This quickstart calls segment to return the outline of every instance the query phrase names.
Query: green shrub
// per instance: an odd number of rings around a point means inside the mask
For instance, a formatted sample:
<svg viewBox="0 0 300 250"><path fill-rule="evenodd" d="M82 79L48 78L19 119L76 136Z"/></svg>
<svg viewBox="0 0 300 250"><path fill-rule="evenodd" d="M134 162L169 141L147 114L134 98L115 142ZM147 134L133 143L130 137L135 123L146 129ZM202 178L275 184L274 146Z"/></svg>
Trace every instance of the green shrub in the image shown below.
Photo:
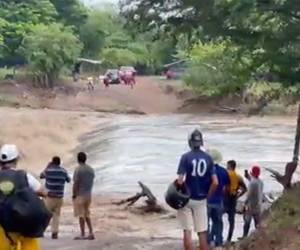
<svg viewBox="0 0 300 250"><path fill-rule="evenodd" d="M40 24L32 27L30 32L26 34L23 43L23 48L24 54L28 62L30 68L40 84L45 87L53 87L55 79L57 80L63 69L68 67L72 67L76 59L80 54L82 47L82 45L78 39L73 33L71 29L65 27L60 24L53 23L49 25Z"/></svg>
<svg viewBox="0 0 300 250"><path fill-rule="evenodd" d="M232 92L236 92L242 90L246 81L250 78L250 72L248 69L246 64L242 58L238 57L238 51L228 42L211 43L213 42L205 44L199 43L193 47L187 55L189 61L189 65L184 78L183 78L186 84L192 87L202 95L207 96L214 96L225 95Z"/></svg>

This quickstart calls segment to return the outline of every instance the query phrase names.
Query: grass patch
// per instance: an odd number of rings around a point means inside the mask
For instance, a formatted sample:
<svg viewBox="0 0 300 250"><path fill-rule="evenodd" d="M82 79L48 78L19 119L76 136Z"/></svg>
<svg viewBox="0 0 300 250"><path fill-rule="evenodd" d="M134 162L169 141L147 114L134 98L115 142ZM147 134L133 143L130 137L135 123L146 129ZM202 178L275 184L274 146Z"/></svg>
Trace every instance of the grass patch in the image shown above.
<svg viewBox="0 0 300 250"><path fill-rule="evenodd" d="M268 223L271 230L275 230L285 228L289 228L293 227L298 229L299 228L300 230L300 204L299 200L300 194L300 186L299 184L294 188L292 189L287 192L272 206L270 214L270 218Z"/></svg>
<svg viewBox="0 0 300 250"><path fill-rule="evenodd" d="M0 80L4 80L7 75L13 75L13 68L9 68L3 67L5 68L0 68Z"/></svg>
<svg viewBox="0 0 300 250"><path fill-rule="evenodd" d="M12 100L3 96L0 96L0 107L19 107L20 105L20 103L14 100Z"/></svg>

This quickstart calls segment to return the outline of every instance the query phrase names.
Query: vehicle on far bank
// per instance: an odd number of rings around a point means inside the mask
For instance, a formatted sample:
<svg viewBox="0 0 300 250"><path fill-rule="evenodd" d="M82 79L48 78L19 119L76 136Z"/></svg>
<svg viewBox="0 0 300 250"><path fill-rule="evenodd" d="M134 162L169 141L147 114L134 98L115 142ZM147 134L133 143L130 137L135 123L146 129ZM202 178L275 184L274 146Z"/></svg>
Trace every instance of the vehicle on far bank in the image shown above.
<svg viewBox="0 0 300 250"><path fill-rule="evenodd" d="M164 68L163 73L167 79L181 79L184 74L186 70L187 66L186 65L186 61L184 60L180 60L182 61L178 61L168 64L164 65Z"/></svg>
<svg viewBox="0 0 300 250"><path fill-rule="evenodd" d="M120 74L121 76L127 73L131 73L134 75L132 76L136 76L137 74L137 73L136 69L132 66L121 66L120 69Z"/></svg>
<svg viewBox="0 0 300 250"><path fill-rule="evenodd" d="M107 86L111 84L120 84L121 82L121 78L119 72L119 70L117 69L108 69L105 74L103 79L103 83Z"/></svg>
<svg viewBox="0 0 300 250"><path fill-rule="evenodd" d="M136 83L135 79L137 72L133 66L121 66L120 69L119 74L121 78L121 81L125 83L124 84L133 86Z"/></svg>

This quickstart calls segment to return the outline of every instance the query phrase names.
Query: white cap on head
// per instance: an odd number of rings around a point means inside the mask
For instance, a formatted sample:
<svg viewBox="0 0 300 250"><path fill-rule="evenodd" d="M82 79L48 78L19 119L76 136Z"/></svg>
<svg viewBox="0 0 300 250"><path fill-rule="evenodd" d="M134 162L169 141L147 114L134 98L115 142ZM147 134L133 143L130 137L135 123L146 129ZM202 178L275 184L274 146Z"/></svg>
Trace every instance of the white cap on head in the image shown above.
<svg viewBox="0 0 300 250"><path fill-rule="evenodd" d="M221 163L223 158L221 153L216 149L208 149L207 152L211 157L213 160L215 164L217 164Z"/></svg>
<svg viewBox="0 0 300 250"><path fill-rule="evenodd" d="M13 144L5 144L1 147L0 152L0 162L4 163L12 161L18 158L19 156L19 152L17 146Z"/></svg>

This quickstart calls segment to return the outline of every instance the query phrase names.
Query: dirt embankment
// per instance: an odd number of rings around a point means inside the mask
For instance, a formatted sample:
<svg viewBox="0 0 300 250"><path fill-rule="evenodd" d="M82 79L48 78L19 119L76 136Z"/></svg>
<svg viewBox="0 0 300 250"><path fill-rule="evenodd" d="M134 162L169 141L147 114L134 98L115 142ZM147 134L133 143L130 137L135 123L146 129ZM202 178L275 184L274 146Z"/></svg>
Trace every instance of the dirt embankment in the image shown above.
<svg viewBox="0 0 300 250"><path fill-rule="evenodd" d="M12 143L17 145L21 153L21 167L28 169L36 174L45 167L48 161L55 155L62 156L64 163L70 162L73 157L70 153L78 143L78 137L82 134L91 130L93 125L92 120L92 115L85 114L81 112L73 112L69 113L65 112L45 109L41 110L5 108L3 106L0 110L0 122L1 126L0 133L0 145L4 143Z"/></svg>
<svg viewBox="0 0 300 250"><path fill-rule="evenodd" d="M105 121L110 115L102 112L145 114L155 113L159 114L175 112L182 103L175 95L165 92L159 83L153 82L147 78L141 78L133 89L123 85L110 87L109 89L99 86L91 93L86 90L84 82L77 85L57 88L51 91L33 88L27 85L22 85L12 82L0 85L0 97L1 101L0 116L0 144L7 143L15 143L21 151L21 159L18 167L26 169L37 176L55 154L61 156L65 167L71 172L75 165L74 158L74 150L80 142L80 135L92 130L93 126L100 121ZM54 249L70 249L74 250L93 249L106 249L110 250L121 249L127 250L140 249L181 249L177 238L168 238L176 226L173 220L164 219L159 215L146 215L133 213L126 209L112 204L111 199L95 196L92 211L97 241L92 242L86 241L79 243L72 238L78 234L77 220L73 216L72 204L70 200L70 192L68 191L66 201L62 211L60 240L56 241L50 240L48 231L41 242L43 250ZM66 190L70 190L69 185Z"/></svg>
<svg viewBox="0 0 300 250"><path fill-rule="evenodd" d="M177 112L202 112L217 111L216 108L220 102L203 100L198 102L190 91L183 89L171 82L162 82L152 78L139 78L136 86L132 89L124 85L112 86L107 90L102 86L96 86L96 90L91 93L87 91L84 83L80 83L56 88L52 91L33 88L29 86L12 83L0 84L0 106L12 106L14 108L0 107L0 143L16 143L23 155L19 166L37 174L43 169L52 156L57 155L61 156L67 168L71 171L74 166L74 156L72 152L80 142L78 140L79 136L91 130L95 123L109 118L101 112L146 114L155 113L159 114ZM97 240L93 242L87 241L79 242L71 240L78 232L77 222L73 217L71 203L69 197L63 209L61 233L58 241L49 240L49 233L42 241L42 249L73 250L95 249L110 250L120 249L125 250L155 250L177 250L181 249L180 232L177 228L175 219L170 219L169 215L147 215L132 213L123 207L112 205L111 200L103 197L95 197L92 210ZM274 207L269 218L260 230L246 241L242 243L238 249L265 250L300 249L299 240L299 191L295 191L284 197ZM234 105L237 100L233 98L231 103L224 100L225 105ZM282 236L288 234L288 238Z"/></svg>
<svg viewBox="0 0 300 250"><path fill-rule="evenodd" d="M177 111L178 108L182 106L183 101L174 94L168 93L164 90L163 85L154 77L139 77L136 84L132 90L129 86L122 85L112 85L108 88L104 88L103 84L95 85L95 91L88 91L85 81L74 83L70 82L66 82L61 85L49 90L35 88L27 84L19 84L13 81L0 83L0 104L18 107L27 107L39 109L44 108L69 111L91 111L115 113L143 114L156 113L171 113Z"/></svg>
<svg viewBox="0 0 300 250"><path fill-rule="evenodd" d="M279 200L275 202L271 208L267 217L263 222L261 228L254 233L247 239L246 239L240 243L237 249L242 250L300 250L300 205L299 201L300 193L300 185L298 182L294 188L287 191L283 195Z"/></svg>

